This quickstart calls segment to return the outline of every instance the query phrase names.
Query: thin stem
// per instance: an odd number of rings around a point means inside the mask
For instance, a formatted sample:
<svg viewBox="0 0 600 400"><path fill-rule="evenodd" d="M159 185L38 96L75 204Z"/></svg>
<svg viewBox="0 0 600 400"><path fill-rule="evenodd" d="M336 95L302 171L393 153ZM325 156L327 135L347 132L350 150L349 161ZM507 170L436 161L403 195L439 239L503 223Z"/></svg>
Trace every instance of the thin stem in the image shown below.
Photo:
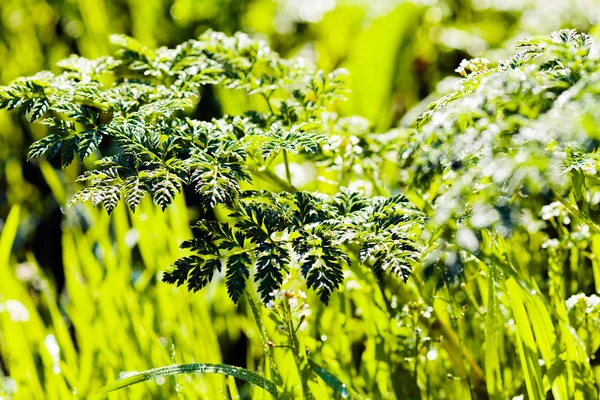
<svg viewBox="0 0 600 400"><path fill-rule="evenodd" d="M284 162L285 166L286 178L289 184L292 185L291 176L289 165L288 155L286 150L283 150L283 154Z"/></svg>
<svg viewBox="0 0 600 400"><path fill-rule="evenodd" d="M263 170L267 170L275 159L277 154L274 154L270 156L268 160L266 160L266 163L261 167Z"/></svg>
<svg viewBox="0 0 600 400"><path fill-rule="evenodd" d="M293 356L301 382L303 398L306 400L310 400L314 398L308 385L308 381L310 377L310 373L305 356L302 355L300 348L300 344L293 325L291 308L288 301L284 299L283 303L285 323L287 324L286 330L287 334L293 354Z"/></svg>
<svg viewBox="0 0 600 400"><path fill-rule="evenodd" d="M287 181L281 178L271 170L268 167L271 163L275 157L270 158L270 159L266 164L262 164L262 161L250 153L250 156L258 165L255 167L251 167L249 168L252 173L263 178L266 178L281 189L288 192L293 193L297 192L299 190L292 185L290 180Z"/></svg>
<svg viewBox="0 0 600 400"><path fill-rule="evenodd" d="M274 111L270 102L270 97L272 93L268 96L264 93L261 93L263 98L265 99L269 109L272 115L275 115Z"/></svg>
<svg viewBox="0 0 600 400"><path fill-rule="evenodd" d="M467 374L468 372L463 363L465 359L470 366L469 370L471 375L472 382L479 388L485 387L485 379L484 372L478 364L474 357L466 347L461 350L458 335L448 323L442 318L437 318L433 323L427 318L420 316L418 321L420 325L428 328L433 333L428 336L440 335L444 337L442 344L450 357L450 360L454 367L462 374ZM387 296L385 292L383 279L378 279L377 282L386 308L391 315L395 315L396 311L391 308L391 301ZM408 291L399 288L395 291L401 302L406 303L412 301L416 301L416 297ZM393 284L394 280L388 280Z"/></svg>
<svg viewBox="0 0 600 400"><path fill-rule="evenodd" d="M250 170L256 175L266 178L281 189L290 193L294 193L298 191L292 184L282 179L269 169L263 170L254 168Z"/></svg>
<svg viewBox="0 0 600 400"><path fill-rule="evenodd" d="M109 110L109 106L105 104L94 101L80 97L74 97L74 102L78 103L78 104L95 108L101 111L107 111Z"/></svg>
<svg viewBox="0 0 600 400"><path fill-rule="evenodd" d="M291 175L289 167L289 162L287 152L286 150L283 150L283 155L285 167L286 174L286 178L290 187L293 187L291 179ZM273 92L272 92L268 95L264 94L266 93L261 93L262 96L265 100L272 116L275 116L275 113L270 101L270 98ZM272 160L271 159L268 164L266 165L267 169L270 164Z"/></svg>
<svg viewBox="0 0 600 400"><path fill-rule="evenodd" d="M571 205L569 201L553 190L553 193L559 202L562 203L569 212L583 221L589 226L589 228L597 234L600 234L600 228L595 223L585 216L577 209Z"/></svg>
<svg viewBox="0 0 600 400"><path fill-rule="evenodd" d="M419 334L419 330L415 330L416 334L415 357L414 374L414 381L418 388L418 367L419 355L421 349L419 349L419 343L421 339L420 335Z"/></svg>
<svg viewBox="0 0 600 400"><path fill-rule="evenodd" d="M272 348L282 348L295 350L293 346L289 345L273 345Z"/></svg>

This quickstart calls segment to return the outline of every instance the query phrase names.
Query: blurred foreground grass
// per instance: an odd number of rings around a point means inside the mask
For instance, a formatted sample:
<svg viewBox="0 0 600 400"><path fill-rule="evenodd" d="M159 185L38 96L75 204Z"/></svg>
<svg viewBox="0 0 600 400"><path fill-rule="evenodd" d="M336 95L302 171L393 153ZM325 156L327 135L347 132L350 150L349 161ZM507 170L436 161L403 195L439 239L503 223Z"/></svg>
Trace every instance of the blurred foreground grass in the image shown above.
<svg viewBox="0 0 600 400"><path fill-rule="evenodd" d="M190 236L185 205L182 198L165 215L146 202L136 215L128 215L125 207L119 206L112 218L93 208L79 207L69 211L63 229L62 239L66 281L64 292L57 298L53 277L45 276L30 253L22 263L10 262L10 250L22 215L18 206L13 208L3 230L0 244L1 276L0 346L3 361L11 376L0 383L0 390L11 392L16 389L17 398L69 398L73 393L85 398L105 384L129 372L172 363L199 360L206 362L222 362L219 340L226 342L238 339L243 316L238 316L232 303L225 301L206 302L204 296L224 300L224 294L213 291L197 295L157 283L158 269L172 262L179 254L177 243ZM179 384L188 396L202 393L214 399L222 389L223 379L210 377L202 380L180 378ZM175 382L168 381L149 389L139 385L126 393L111 395L116 398L169 398L177 392ZM134 247L140 254L143 265L132 264Z"/></svg>
<svg viewBox="0 0 600 400"><path fill-rule="evenodd" d="M109 218L103 210L81 205L67 211L62 236L66 282L64 291L57 296L53 277L45 276L30 253L19 263L10 253L19 225L27 217L18 206L13 207L0 235L0 351L7 376L0 376L0 396L13 395L15 399L39 399L88 398L102 386L134 372L177 363L231 362L264 373L265 356L259 334L246 301L236 307L228 298L223 284L216 283L196 294L159 282L159 271L180 255L177 244L190 236L187 213L182 195L164 214L146 200L133 215L120 204ZM537 285L546 268L536 256L525 256L541 237L532 238L531 243L518 237L505 245L521 257L512 261L516 270L529 272L519 284L514 278L502 279L476 259L468 261L460 284L437 287L437 279L425 279L422 271L416 270L406 285L390 277L378 283L368 271L352 269L340 294L333 297L327 308L309 293L310 312L299 335L311 358L347 384L356 398L444 398L479 399L488 391L500 399L515 393L525 393L525 388L543 368L545 377L561 377L537 382L543 392L553 389L583 399L600 379L600 367L587 364L600 341L593 327L582 326L576 336L566 319L565 296L591 287L600 288L600 263L583 250L570 250L571 264L565 267L573 279L563 293L553 293L548 302L537 294L548 290ZM158 379L109 394L108 398L202 398L206 399L269 398L266 393L231 379L206 373ZM290 353L284 349L273 350L286 388L293 393L301 384ZM277 325L263 308L268 338L276 343L284 342ZM310 386L317 398L334 398L331 390L322 382ZM525 346L531 359L519 361L517 347ZM567 348L563 361L556 360L555 346ZM600 237L593 237L592 252L600 255ZM532 371L522 367L533 361ZM591 261L592 271L583 268ZM292 280L286 287L299 286ZM555 373L542 366L553 366ZM54 193L60 199L65 193Z"/></svg>

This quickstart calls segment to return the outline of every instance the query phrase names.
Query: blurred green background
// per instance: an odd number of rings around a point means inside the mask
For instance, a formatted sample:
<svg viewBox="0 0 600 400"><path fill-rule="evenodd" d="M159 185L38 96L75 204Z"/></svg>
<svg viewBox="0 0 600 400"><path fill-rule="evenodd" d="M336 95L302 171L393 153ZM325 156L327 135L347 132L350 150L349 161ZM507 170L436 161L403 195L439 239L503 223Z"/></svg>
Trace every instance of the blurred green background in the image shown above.
<svg viewBox="0 0 600 400"><path fill-rule="evenodd" d="M72 183L84 166L74 163L64 171L48 162L25 163L27 146L44 135L43 126L32 126L1 110L0 114L0 393L26 399L82 397L127 371L142 370L175 362L225 362L256 369L263 351L246 304L235 307L220 284L195 295L156 281L158 273L181 255L177 244L190 236L188 221L198 212L193 202L181 198L163 214L147 202L133 216L121 204L112 217L85 204L66 210L66 200L76 189ZM569 26L599 36L600 4L597 0L254 0L1 0L0 5L0 85L44 69L57 72L56 62L74 53L91 58L110 53L109 34L126 33L151 46L174 46L210 28L232 34L239 30L267 41L282 55L308 57L324 70L342 67L349 69L351 93L341 113L364 116L381 132L400 125L409 125L428 102L452 88L457 76L454 70L463 58L485 56L493 61L504 58L517 39ZM315 303L309 336L332 371L375 398L418 398L420 378L407 372L415 331L397 321L405 317L393 312L370 288L378 286L370 276L354 283L365 290L348 289L327 308ZM225 398L237 390L232 380L216 377L183 377L116 393L114 398ZM425 397L454 398L464 387L445 376L480 375L476 362L444 358L419 374L429 375ZM413 281L394 303L412 304L413 326L425 324L430 333L445 329L457 342L438 346L446 348L460 345L458 328L446 323L422 321L427 300ZM229 107L221 93L207 89L196 113L206 120L227 113ZM360 309L361 317L342 321L349 309ZM440 360L434 346L426 353L426 361ZM247 399L250 388L241 385L240 396ZM523 383L516 378L505 383L517 387Z"/></svg>

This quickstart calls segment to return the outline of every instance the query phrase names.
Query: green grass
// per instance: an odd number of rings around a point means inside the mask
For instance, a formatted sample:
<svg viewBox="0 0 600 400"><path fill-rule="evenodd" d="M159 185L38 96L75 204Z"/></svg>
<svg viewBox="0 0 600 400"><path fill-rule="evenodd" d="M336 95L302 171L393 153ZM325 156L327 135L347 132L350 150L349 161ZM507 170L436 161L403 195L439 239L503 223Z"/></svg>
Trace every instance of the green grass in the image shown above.
<svg viewBox="0 0 600 400"><path fill-rule="evenodd" d="M71 392L76 392L84 398L128 371L137 371L178 362L222 362L222 357L217 336L224 338L240 335L233 327L239 327L243 319L236 316L231 303L215 301L222 307L211 306L204 296L195 296L187 292L157 283L158 266L166 265L178 255L177 241L189 236L185 207L181 201L164 216L146 203L130 224L124 207L120 206L112 220L98 210L82 208L77 210L95 222L84 234L76 223L64 229L62 238L66 279L66 294L59 299L55 299L53 283L43 273L32 256L19 265L3 263L2 295L5 300L17 298L29 312L29 321L15 322L7 312L2 313L2 356L18 388L20 398L42 398L44 393L50 398L68 398ZM114 395L126 398L143 398L149 395L168 398L176 391L176 383L172 378L159 385L134 387L126 393ZM179 383L185 392L216 396L223 390L223 379L209 378L198 381L182 378ZM19 209L15 206L3 232L1 248L9 250L14 236L10 223L19 220ZM132 250L126 244L134 236L139 232L138 247L145 264L131 268ZM60 350L60 363L52 358L45 343L51 336L55 339ZM15 278L15 269L33 275L25 281ZM210 299L224 295L216 290L205 294ZM114 232L114 241L106 236L106 232ZM220 312L221 318L214 318L215 308ZM8 259L8 252L2 251L2 259ZM222 318L229 313L226 326ZM75 218L74 212L68 216Z"/></svg>
<svg viewBox="0 0 600 400"><path fill-rule="evenodd" d="M160 270L182 254L176 244L190 236L185 201L180 195L164 214L146 200L133 215L121 203L110 218L103 210L81 205L67 211L62 236L66 289L57 299L53 280L45 275L30 253L20 264L10 252L19 225L28 219L19 207L13 207L3 227L0 242L0 305L0 353L10 377L0 379L0 390L10 393L16 384L15 398L86 398L107 385L132 373L173 364L220 363L235 341L245 336L249 341L246 367L276 382L271 367L276 365L282 380L280 384L285 392L298 394L302 383L289 349L264 347L264 339L282 345L288 341L266 309L255 311L263 316L264 333L258 330L250 305L245 300L237 308L228 298L223 284L215 283L197 294L159 282ZM416 270L406 285L390 277L379 284L371 273L358 269L352 270L342 291L325 307L310 293L308 301L311 311L298 335L300 348L308 348L311 361L328 370L310 379L309 386L315 398L330 398L340 391L340 381L347 385L352 398L479 398L487 391L492 399L524 394L530 398L543 398L548 390L557 398L589 398L600 375L599 368L590 369L586 347L569 325L564 297L555 292L556 299L542 295L533 274L546 268L526 253L537 239L532 237L531 244L516 238L486 255L492 259L508 250L511 266L500 262L492 269L477 260L468 261L461 284L435 289L436 282ZM211 373L160 377L110 393L108 398L224 398L268 398L260 389ZM17 310L7 310L8 301L14 309L17 300L27 311L27 318ZM571 275L579 275L579 264L570 265ZM48 180L59 179L50 168L46 170ZM593 271L580 271L588 281ZM94 222L83 230L81 221ZM533 275L518 274L528 268Z"/></svg>
<svg viewBox="0 0 600 400"><path fill-rule="evenodd" d="M67 288L61 298L55 298L53 285L30 255L25 263L17 265L9 253L21 216L18 206L12 209L0 239L1 304L16 300L28 311L26 321L15 312L0 312L0 351L18 391L15 398L68 398L75 394L83 399L128 373L174 364L195 363L222 363L225 346L243 335L249 338L248 367L264 373L263 345L250 310L243 304L237 309L227 297L222 285L214 285L196 295L156 281L160 268L180 255L176 243L189 236L182 197L164 214L145 202L137 213L130 216L121 204L110 219L103 211L81 206L69 211L62 237ZM341 293L326 308L310 296L311 315L307 319L307 329L298 333L300 342L310 350L311 358L360 397L382 398L429 397L444 393L448 399L458 392L465 398L478 398L487 387L491 398L505 398L508 394L529 393L530 398L542 398L548 389L558 398L572 398L590 376L584 346L560 317L566 315L563 303L555 310L545 298L533 292L533 281L500 278L475 261L469 264L462 287L434 292L430 282L424 282L417 270L407 285L390 281L378 286L371 275L355 270ZM109 394L109 398L171 398L179 394L186 397L223 398L253 391L248 385L236 386L231 379L204 374L159 378ZM271 349L288 393L300 387L299 374L290 368L294 363L286 348ZM333 396L333 391L323 380L310 386L317 399ZM278 331L276 322L266 319L266 334L275 344L286 341ZM140 234L136 245L144 264L131 266L133 228ZM77 222L79 212L95 222L85 233ZM563 355L557 353L558 342L567 347ZM4 391L14 386L4 377ZM60 353L52 355L54 340ZM257 388L253 398L262 398Z"/></svg>

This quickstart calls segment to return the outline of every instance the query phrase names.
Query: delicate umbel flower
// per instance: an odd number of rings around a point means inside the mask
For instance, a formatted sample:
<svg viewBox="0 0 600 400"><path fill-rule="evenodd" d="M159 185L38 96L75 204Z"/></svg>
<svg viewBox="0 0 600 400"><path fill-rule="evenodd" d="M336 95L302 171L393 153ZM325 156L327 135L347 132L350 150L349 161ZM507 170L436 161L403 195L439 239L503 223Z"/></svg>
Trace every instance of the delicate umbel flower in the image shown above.
<svg viewBox="0 0 600 400"><path fill-rule="evenodd" d="M304 301L307 297L306 293L300 290L296 291L286 290L278 290L270 293L271 299L266 305L267 309L275 313L281 318L285 318L285 314L286 310L285 303L289 306L290 317L296 321L295 324L299 325L299 330L305 330L307 326L304 319L311 314L310 306ZM283 332L286 328L282 325L284 329L278 328Z"/></svg>
<svg viewBox="0 0 600 400"><path fill-rule="evenodd" d="M274 300L272 300L272 299L268 301L266 305L267 309L274 311L275 310L277 306Z"/></svg>
<svg viewBox="0 0 600 400"><path fill-rule="evenodd" d="M571 296L567 301L566 299L566 305L569 310L573 309L575 306L579 305L585 308L585 312L588 314L594 312L600 312L600 297L594 294L587 296L582 293Z"/></svg>
<svg viewBox="0 0 600 400"><path fill-rule="evenodd" d="M575 241L576 242L581 242L587 240L591 237L589 225L585 224L586 223L582 223L577 227L578 228L570 233L571 240Z"/></svg>
<svg viewBox="0 0 600 400"><path fill-rule="evenodd" d="M463 60L455 71L459 73L461 76L466 77L472 73L477 73L485 71L490 61L484 58L475 58L470 60Z"/></svg>
<svg viewBox="0 0 600 400"><path fill-rule="evenodd" d="M575 307L575 306L578 302L582 300L585 302L586 296L582 293L571 296L569 299L566 300L566 305L568 310L570 310Z"/></svg>
<svg viewBox="0 0 600 400"><path fill-rule="evenodd" d="M558 249L560 245L560 241L558 239L554 238L553 238L545 241L541 246L544 249Z"/></svg>
<svg viewBox="0 0 600 400"><path fill-rule="evenodd" d="M563 216L567 216L567 212L563 204L559 202L553 202L543 206L541 212L541 216L543 220L549 220L556 217Z"/></svg>
<svg viewBox="0 0 600 400"><path fill-rule="evenodd" d="M599 342L596 337L596 333L600 328L600 297L594 294L587 296L581 293L570 297L566 302L569 313L569 319L571 324L577 331L583 342L588 344L587 351L594 352Z"/></svg>

